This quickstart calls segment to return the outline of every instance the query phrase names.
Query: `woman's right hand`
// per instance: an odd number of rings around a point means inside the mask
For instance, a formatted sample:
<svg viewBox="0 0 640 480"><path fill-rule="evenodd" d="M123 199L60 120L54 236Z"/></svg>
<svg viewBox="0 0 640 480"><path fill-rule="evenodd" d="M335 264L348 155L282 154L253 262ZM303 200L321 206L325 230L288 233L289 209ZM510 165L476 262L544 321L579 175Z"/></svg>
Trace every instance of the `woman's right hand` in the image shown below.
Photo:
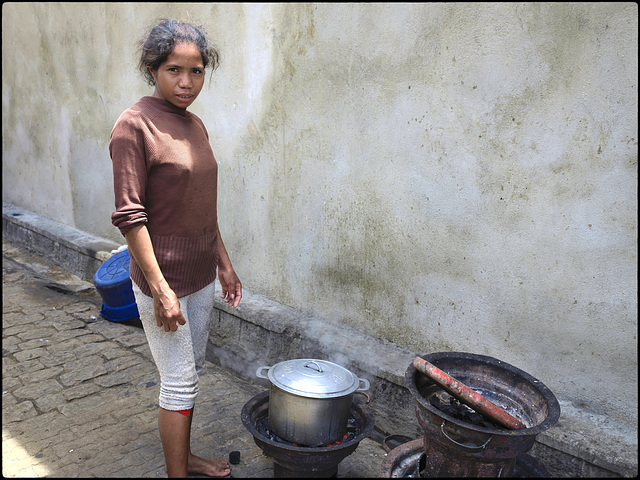
<svg viewBox="0 0 640 480"><path fill-rule="evenodd" d="M166 285L166 288L153 295L154 312L158 327L163 327L166 332L172 331L172 332L176 331L179 325L185 325L186 321L180 310L180 304L178 299L173 290Z"/></svg>
<svg viewBox="0 0 640 480"><path fill-rule="evenodd" d="M130 253L138 264L144 275L151 292L153 299L155 317L158 327L163 327L166 332L176 331L179 325L185 325L186 321L180 310L180 304L176 295L164 278L157 262L150 237L146 225L142 224L132 228L125 233Z"/></svg>

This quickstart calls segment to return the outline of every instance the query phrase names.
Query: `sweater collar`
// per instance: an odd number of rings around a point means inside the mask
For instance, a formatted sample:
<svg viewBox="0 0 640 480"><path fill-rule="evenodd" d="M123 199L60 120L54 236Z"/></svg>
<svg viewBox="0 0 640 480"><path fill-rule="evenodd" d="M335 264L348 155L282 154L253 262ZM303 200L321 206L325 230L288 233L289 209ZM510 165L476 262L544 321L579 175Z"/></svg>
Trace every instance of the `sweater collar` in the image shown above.
<svg viewBox="0 0 640 480"><path fill-rule="evenodd" d="M166 100L156 97L150 96L142 97L140 101L146 104L159 111L167 113L172 113L180 115L186 117L190 115L186 108L181 108L174 105Z"/></svg>

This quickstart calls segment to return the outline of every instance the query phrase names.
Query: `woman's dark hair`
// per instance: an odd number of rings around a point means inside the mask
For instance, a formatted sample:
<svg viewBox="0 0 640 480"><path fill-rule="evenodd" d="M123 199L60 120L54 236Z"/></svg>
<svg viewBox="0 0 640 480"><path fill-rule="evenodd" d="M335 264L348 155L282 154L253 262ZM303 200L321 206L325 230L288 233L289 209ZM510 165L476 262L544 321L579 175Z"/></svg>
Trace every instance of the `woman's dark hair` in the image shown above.
<svg viewBox="0 0 640 480"><path fill-rule="evenodd" d="M205 69L208 65L213 71L219 66L220 55L216 48L208 43L204 29L201 25L196 25L177 20L167 19L160 19L147 36L139 42L140 56L138 67L148 84L154 86L155 82L147 67L151 67L155 72L171 53L176 45L183 43L193 44L199 49Z"/></svg>

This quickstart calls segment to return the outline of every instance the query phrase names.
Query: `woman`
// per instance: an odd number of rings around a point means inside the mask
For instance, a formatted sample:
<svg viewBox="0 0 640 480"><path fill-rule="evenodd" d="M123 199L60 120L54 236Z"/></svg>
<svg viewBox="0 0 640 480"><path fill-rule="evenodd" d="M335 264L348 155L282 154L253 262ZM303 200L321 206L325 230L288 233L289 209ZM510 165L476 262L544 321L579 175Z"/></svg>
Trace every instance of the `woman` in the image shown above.
<svg viewBox="0 0 640 480"><path fill-rule="evenodd" d="M204 459L191 454L190 435L195 399L198 393L198 376L203 367L213 302L216 269L221 286L223 299L230 306L237 307L242 297L242 285L233 268L219 232L217 214L217 164L211 149L207 131L201 120L186 109L195 101L203 86L206 66L215 71L219 61L219 53L209 44L201 27L174 20L164 20L154 27L141 45L140 69L155 89L151 96L145 96L121 115L114 126L109 147L113 165L116 210L112 215L112 222L125 237L131 256L130 273L140 317L161 381L159 400L159 429L169 477L186 477L189 472L215 476L228 476L232 470L224 459Z"/></svg>

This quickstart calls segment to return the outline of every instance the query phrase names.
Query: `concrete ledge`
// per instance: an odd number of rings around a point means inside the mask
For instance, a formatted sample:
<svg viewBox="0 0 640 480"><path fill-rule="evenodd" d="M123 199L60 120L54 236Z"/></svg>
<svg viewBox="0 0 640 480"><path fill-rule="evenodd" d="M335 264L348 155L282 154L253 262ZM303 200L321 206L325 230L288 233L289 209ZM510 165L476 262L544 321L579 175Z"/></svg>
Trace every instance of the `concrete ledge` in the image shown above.
<svg viewBox="0 0 640 480"><path fill-rule="evenodd" d="M28 211L12 205L3 203L2 221L3 237L9 241L22 245L32 252L40 254L84 280L93 283L93 276L104 261L110 257L111 251L117 249L120 245L100 237L94 236L51 220L42 217Z"/></svg>
<svg viewBox="0 0 640 480"><path fill-rule="evenodd" d="M414 400L404 384L404 373L415 357L429 352L413 352L369 336L359 330L318 318L245 290L240 308L231 309L219 299L220 287L216 285L217 301L209 337L207 359L232 370L268 389L268 381L255 377L258 367L271 366L281 361L296 358L320 358L340 364L370 381L371 406L376 418L376 427L384 432L418 438L423 435L414 414ZM636 477L638 472L638 454L637 431L630 432L601 418L575 408L568 402L560 399L562 413L559 422L552 428L538 436L531 454L541 460L553 477ZM39 254L87 281L92 282L94 273L119 245L43 218L11 205L3 204L3 238Z"/></svg>

